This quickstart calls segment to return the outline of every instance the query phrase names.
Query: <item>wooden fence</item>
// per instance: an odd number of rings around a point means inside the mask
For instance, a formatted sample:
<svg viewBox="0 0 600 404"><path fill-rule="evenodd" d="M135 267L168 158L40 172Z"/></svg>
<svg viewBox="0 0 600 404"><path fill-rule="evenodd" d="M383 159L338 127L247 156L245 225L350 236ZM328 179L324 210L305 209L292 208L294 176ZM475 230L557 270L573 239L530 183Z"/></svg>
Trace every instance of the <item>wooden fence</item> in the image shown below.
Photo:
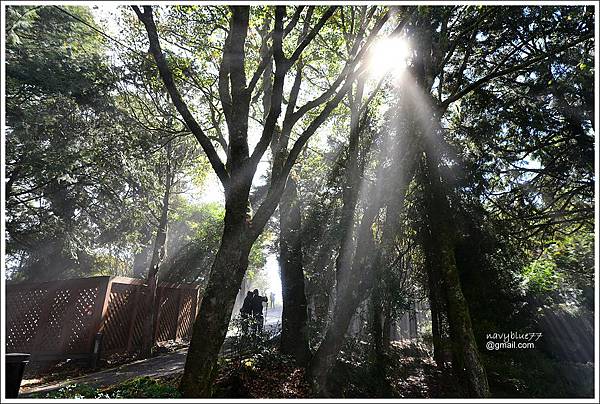
<svg viewBox="0 0 600 404"><path fill-rule="evenodd" d="M70 358L95 358L99 355L134 352L141 347L143 323L147 310L144 297L147 287L142 280L122 277L103 276L41 283L30 283L8 284L6 289L6 352L24 352L32 354L32 360L50 360ZM156 302L154 309L158 319L154 337L155 343L170 340L189 340L199 304L199 288L192 285L159 283Z"/></svg>

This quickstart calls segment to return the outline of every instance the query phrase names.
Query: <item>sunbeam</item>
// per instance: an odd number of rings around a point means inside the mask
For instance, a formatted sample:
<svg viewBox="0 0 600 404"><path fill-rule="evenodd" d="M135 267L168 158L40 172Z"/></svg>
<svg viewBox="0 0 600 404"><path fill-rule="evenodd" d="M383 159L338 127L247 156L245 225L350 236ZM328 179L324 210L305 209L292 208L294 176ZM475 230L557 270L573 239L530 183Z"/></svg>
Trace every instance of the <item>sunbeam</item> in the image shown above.
<svg viewBox="0 0 600 404"><path fill-rule="evenodd" d="M396 74L400 74L405 71L409 59L411 54L411 49L408 40L402 37L390 37L377 40L370 49L368 60L368 70L371 76L375 78L380 78L389 73Z"/></svg>

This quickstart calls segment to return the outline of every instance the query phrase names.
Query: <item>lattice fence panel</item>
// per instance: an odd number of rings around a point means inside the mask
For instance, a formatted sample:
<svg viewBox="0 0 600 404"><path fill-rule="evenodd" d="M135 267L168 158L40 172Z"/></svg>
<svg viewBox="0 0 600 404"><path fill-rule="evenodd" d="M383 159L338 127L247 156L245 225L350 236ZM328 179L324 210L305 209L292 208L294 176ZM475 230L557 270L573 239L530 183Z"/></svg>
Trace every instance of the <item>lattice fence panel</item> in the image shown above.
<svg viewBox="0 0 600 404"><path fill-rule="evenodd" d="M85 352L91 349L90 342L96 330L92 329L94 325L94 306L98 298L101 298L100 293L100 288L97 286L79 289L76 293L73 302L73 314L70 321L65 326L69 329L68 347L71 352Z"/></svg>
<svg viewBox="0 0 600 404"><path fill-rule="evenodd" d="M145 318L145 310L138 310L133 330L133 348L141 348L143 339L143 329Z"/></svg>
<svg viewBox="0 0 600 404"><path fill-rule="evenodd" d="M8 285L6 305L6 352L27 352L56 358L69 357L91 353L94 335L101 330L103 334L103 353L114 353L141 348L144 322L148 308L144 306L143 292L146 287L141 280L118 277L96 277L32 284ZM190 338L192 326L197 309L198 289L188 285L163 284L158 287L158 300L155 309L157 314L158 324L155 336L155 342L177 339L184 340ZM106 300L106 290L112 291Z"/></svg>
<svg viewBox="0 0 600 404"><path fill-rule="evenodd" d="M72 354L86 354L90 352L94 329L97 325L96 315L102 295L100 285L106 282L107 278L101 277L28 284L7 285L7 352L15 352L19 351L31 353L35 355L68 356Z"/></svg>
<svg viewBox="0 0 600 404"><path fill-rule="evenodd" d="M58 289L53 291L46 303L48 311L46 321L42 324L38 331L36 347L33 349L36 351L60 352L64 350L68 331L65 326L69 319L71 313L72 315L72 292L68 289Z"/></svg>
<svg viewBox="0 0 600 404"><path fill-rule="evenodd" d="M136 315L138 310L138 305L140 302L141 286L115 283L112 284L106 317L103 330L104 334L103 339L103 350L108 353L127 349L131 330L131 323Z"/></svg>
<svg viewBox="0 0 600 404"><path fill-rule="evenodd" d="M193 289L183 289L181 299L179 310L179 314L176 338L180 340L189 340L191 336L192 327L194 320L196 310L197 298L197 290Z"/></svg>
<svg viewBox="0 0 600 404"><path fill-rule="evenodd" d="M28 352L32 350L44 310L44 303L49 290L45 288L40 289L7 291L6 300L6 352Z"/></svg>
<svg viewBox="0 0 600 404"><path fill-rule="evenodd" d="M174 288L160 288L161 290L159 294L160 298L159 303L159 309L158 328L156 338L156 342L171 340L176 338L179 304L179 290Z"/></svg>

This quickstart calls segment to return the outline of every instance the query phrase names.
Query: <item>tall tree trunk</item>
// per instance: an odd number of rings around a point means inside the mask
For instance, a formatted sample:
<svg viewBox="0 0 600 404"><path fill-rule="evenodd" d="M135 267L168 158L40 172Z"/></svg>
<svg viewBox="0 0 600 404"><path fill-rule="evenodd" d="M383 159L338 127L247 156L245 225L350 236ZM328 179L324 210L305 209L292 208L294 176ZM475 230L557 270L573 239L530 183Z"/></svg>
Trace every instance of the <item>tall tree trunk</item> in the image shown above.
<svg viewBox="0 0 600 404"><path fill-rule="evenodd" d="M167 158L165 180L165 187L162 204L161 213L150 266L148 271L147 282L145 311L146 315L144 323L142 354L145 358L153 355L154 339L157 327L158 313L158 306L156 301L158 281L158 273L160 265L166 254L166 244L168 228L168 214L170 197L173 179L171 143L167 143Z"/></svg>
<svg viewBox="0 0 600 404"><path fill-rule="evenodd" d="M435 276L436 274L431 270L431 266L427 265L428 283L428 287L429 291L428 295L432 326L433 357L439 369L443 369L445 364L443 352L442 339L441 307L442 303L441 298L440 283ZM425 246L426 254L430 247ZM429 260L426 257L426 262Z"/></svg>
<svg viewBox="0 0 600 404"><path fill-rule="evenodd" d="M392 328L394 324L391 314L391 308L387 301L384 305L385 309L383 316L384 316L383 320L382 341L383 345L383 349L386 350L389 348L391 341L393 337Z"/></svg>
<svg viewBox="0 0 600 404"><path fill-rule="evenodd" d="M305 365L310 358L310 352L308 344L307 319L307 307L302 260L302 249L300 233L301 229L301 214L295 181L290 177L280 203L280 259L283 303L281 343L280 347L282 353L293 355L298 364Z"/></svg>
<svg viewBox="0 0 600 404"><path fill-rule="evenodd" d="M386 397L391 396L391 389L386 377L386 368L385 353L389 342L389 333L386 333L385 328L388 324L385 318L385 307L387 306L383 299L381 291L382 281L378 279L377 285L372 289L369 320L370 326L370 331L372 338L373 349L372 368L371 372L376 383L376 390L379 396ZM386 334L388 335L386 343Z"/></svg>
<svg viewBox="0 0 600 404"><path fill-rule="evenodd" d="M384 147L377 172L378 181L367 194L368 202L358 227L355 253L352 260L351 268L346 269L337 286L338 293L335 305L333 319L328 329L324 340L319 347L312 359L309 369L314 390L321 395L328 395L327 378L342 344L351 318L355 310L368 294L377 276L383 252L375 242L373 232L373 225L385 203L403 204L406 191L409 183L414 174L415 160L411 151L414 147L413 140L401 135L399 142L395 140ZM393 181L389 182L390 169L384 168L383 163L386 157L393 157L397 166L393 166ZM391 226L396 218L391 215L386 215L384 227Z"/></svg>
<svg viewBox="0 0 600 404"><path fill-rule="evenodd" d="M351 106L351 123L345 179L342 199L343 203L342 212L339 226L340 232L340 242L335 266L336 273L335 299L332 322L328 326L324 339L312 359L309 368L314 391L320 395L328 395L327 377L330 370L333 366L353 315L361 300L364 292L355 290L355 294L348 296L348 290L343 285L351 275L352 257L352 238L354 227L354 215L360 192L360 180L361 170L358 159L361 131L359 127L360 109L365 82L359 81L355 94L348 93L349 102ZM371 220L375 217L374 211L379 210L379 206L371 208L371 215L363 217L363 222ZM366 241L369 236L366 231L362 232L362 241Z"/></svg>
<svg viewBox="0 0 600 404"><path fill-rule="evenodd" d="M358 232L357 249L352 267L343 279L343 284L337 286L338 294L334 308L333 318L327 329L324 339L317 350L311 361L309 369L314 392L318 395L329 396L330 392L327 380L330 372L333 367L354 313L359 305L367 295L374 281L374 269L377 265L376 263L378 254L371 229L373 222L381 207L381 201L376 198L376 202L367 207L360 224Z"/></svg>
<svg viewBox="0 0 600 404"><path fill-rule="evenodd" d="M372 336L373 347L376 361L378 365L382 363L380 360L383 356L384 347L382 318L383 306L382 298L379 287L374 287L371 296L370 308L371 312L369 318L370 328L370 332Z"/></svg>
<svg viewBox="0 0 600 404"><path fill-rule="evenodd" d="M225 192L225 212L224 229L220 245L211 269L208 283L193 330L180 389L185 397L210 397L212 384L219 350L224 341L237 292L248 265L248 258L251 247L264 228L277 206L289 174L303 146L341 101L354 77L350 74L354 64L343 70L339 80L346 80L338 90L332 89L335 95L326 93L315 106L294 116L287 124L291 126L309 111L325 102L325 107L312 121L290 151L281 170L274 165L272 175L273 180L265 199L253 217L247 216L248 198L256 168L269 145L276 137L276 127L281 110L285 77L290 68L299 60L303 51L338 8L333 6L327 9L291 57L287 58L283 49L285 6L276 6L275 11L275 22L271 37L275 67L270 106L259 141L250 155L248 141L248 122L251 98L256 79L265 66L261 63L250 82L246 81L245 45L250 19L250 6L232 6L228 33L224 44L222 61L219 68L218 89L228 130L229 140L225 165L221 160L211 141L194 117L180 93L161 47L151 6L131 7L146 28L151 52L162 80L177 110L204 150L212 167L223 185Z"/></svg>
<svg viewBox="0 0 600 404"><path fill-rule="evenodd" d="M353 246L352 239L354 228L354 219L356 207L359 197L361 180L362 168L358 160L360 145L360 138L362 130L359 126L360 122L360 110L362 103L364 88L364 81L359 79L354 95L351 90L348 94L348 101L350 105L350 127L349 142L347 152L346 170L344 187L342 191L342 200L343 204L339 226L340 237L339 250L336 260L336 296L340 291L339 287L343 282L343 278L351 265Z"/></svg>
<svg viewBox="0 0 600 404"><path fill-rule="evenodd" d="M381 306L380 298L376 292L376 288L375 287L371 297L371 302L370 306L371 312L369 317L370 327L370 333L372 337L373 347L376 359L380 358L383 353L383 334Z"/></svg>
<svg viewBox="0 0 600 404"><path fill-rule="evenodd" d="M446 298L446 305L452 345L453 367L459 379L465 386L466 393L473 397L489 397L489 388L486 374L480 359L474 335L472 329L468 306L462 291L454 254L454 235L452 231L450 211L440 178L439 170L429 151L426 155L426 177L424 183L424 189L427 212L426 219L428 223L430 240L431 244L425 248L432 249L426 253L426 263L441 279Z"/></svg>
<svg viewBox="0 0 600 404"><path fill-rule="evenodd" d="M411 339L416 339L417 337L418 324L416 315L415 302L413 301L409 310L409 334Z"/></svg>
<svg viewBox="0 0 600 404"><path fill-rule="evenodd" d="M328 375L335 365L335 360L343 341L356 307L353 302L347 302L348 306L343 309L337 309L337 303L335 314L327 329L324 340L323 340L311 361L309 370L313 386L313 390L317 396L329 396L330 394L327 382ZM340 296L338 299L346 298L348 296ZM352 305L354 309L349 308Z"/></svg>
<svg viewBox="0 0 600 404"><path fill-rule="evenodd" d="M186 360L184 374L180 385L180 389L184 397L211 397L218 355L227 333L230 318L238 291L248 264L248 259L251 247L254 240L249 234L246 212L246 206L247 198L234 198L230 197L226 203L225 225L220 246L215 258L207 286L203 296L199 311L193 326L193 332Z"/></svg>

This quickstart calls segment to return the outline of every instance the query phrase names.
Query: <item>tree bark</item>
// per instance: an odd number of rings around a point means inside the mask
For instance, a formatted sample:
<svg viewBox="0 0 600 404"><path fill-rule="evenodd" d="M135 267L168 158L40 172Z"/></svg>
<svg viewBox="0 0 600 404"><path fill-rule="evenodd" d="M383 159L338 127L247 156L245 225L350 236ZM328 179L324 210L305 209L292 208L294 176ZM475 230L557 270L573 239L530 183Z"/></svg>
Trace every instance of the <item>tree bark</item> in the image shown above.
<svg viewBox="0 0 600 404"><path fill-rule="evenodd" d="M385 327L389 325L385 317L385 303L380 288L382 283L380 279L373 289L371 296L370 312L370 325L373 345L372 356L373 354L371 372L376 383L376 390L379 396L388 397L392 394L391 389L386 376L386 364L385 355L389 341L389 333L386 334Z"/></svg>
<svg viewBox="0 0 600 404"><path fill-rule="evenodd" d="M348 307L343 310L337 309L331 323L327 329L325 337L311 361L309 370L314 393L318 396L330 396L329 386L327 384L328 375L335 365L335 360L343 341L356 307L353 302L348 302ZM351 304L354 309L349 309Z"/></svg>
<svg viewBox="0 0 600 404"><path fill-rule="evenodd" d="M301 227L301 214L295 181L290 177L280 203L280 259L283 303L281 343L280 348L282 353L293 355L298 364L304 365L310 360L310 352L308 344L307 319L307 306L302 259L302 247L300 235Z"/></svg>
<svg viewBox="0 0 600 404"><path fill-rule="evenodd" d="M361 129L359 125L361 117L360 113L364 89L364 80L359 80L357 84L355 92L350 91L348 94L348 101L350 105L350 131L346 165L345 182L342 194L342 201L343 203L339 227L340 237L339 252L336 261L336 294L340 292L339 288L343 281L346 272L351 265L352 255L353 250L352 239L354 228L354 216L360 192L361 170L358 159L360 145Z"/></svg>
<svg viewBox="0 0 600 404"><path fill-rule="evenodd" d="M456 374L464 385L465 393L472 397L489 397L489 387L485 371L481 362L472 329L468 306L462 291L454 253L454 239L449 206L443 189L437 164L429 151L426 155L424 190L427 213L426 218L429 227L430 245L426 246L429 250L426 254L426 264L441 279L446 299L446 306L452 346L453 366Z"/></svg>
<svg viewBox="0 0 600 404"><path fill-rule="evenodd" d="M207 287L204 293L198 314L194 323L192 336L185 365L184 374L181 381L180 389L184 397L211 397L213 382L215 375L218 354L226 336L230 318L238 291L248 264L248 259L253 239L248 237L248 233L246 221L246 198L241 201L226 203L225 227L220 246L214 261Z"/></svg>
<svg viewBox="0 0 600 404"><path fill-rule="evenodd" d="M317 395L324 396L330 396L330 391L327 381L330 372L333 367L354 313L361 302L365 299L374 281L374 269L377 265L378 250L376 249L371 229L374 220L381 208L381 198L374 197L374 203L368 206L362 218L358 231L357 249L352 266L343 280L343 284L337 286L338 294L336 299L332 321L328 327L323 341L312 358L309 369L314 390Z"/></svg>
<svg viewBox="0 0 600 404"><path fill-rule="evenodd" d="M380 368L383 363L384 349L385 351L384 340L384 323L383 319L384 303L382 302L382 298L379 287L374 287L371 296L371 306L370 325L372 338L375 363L376 368Z"/></svg>
<svg viewBox="0 0 600 404"><path fill-rule="evenodd" d="M383 323L382 337L383 349L386 350L389 348L391 341L393 337L392 328L394 324L391 314L391 310L390 305L386 303L385 305L384 303L385 309Z"/></svg>
<svg viewBox="0 0 600 404"><path fill-rule="evenodd" d="M145 304L146 310L146 317L144 321L144 329L142 338L143 342L142 347L142 356L146 357L150 357L153 353L158 316L158 306L156 300L158 281L158 273L160 265L166 254L166 245L168 229L168 217L170 197L174 174L171 161L172 155L171 151L172 145L168 142L167 147L165 182L165 187L162 204L161 213L152 256L148 272Z"/></svg>
<svg viewBox="0 0 600 404"><path fill-rule="evenodd" d="M414 301L413 301L409 310L409 334L411 339L416 339L418 335L417 336L418 324L416 314L415 304Z"/></svg>
<svg viewBox="0 0 600 404"><path fill-rule="evenodd" d="M440 284L431 268L431 266L427 265L428 285L429 292L428 294L432 325L433 356L438 368L443 369L445 365L443 352L442 339L441 307L442 301L441 297ZM426 255L427 253L428 247L426 247Z"/></svg>
<svg viewBox="0 0 600 404"><path fill-rule="evenodd" d="M385 141L376 176L378 182L366 193L368 202L360 221L357 232L357 238L355 251L350 268L345 269L344 276L340 278L337 287L337 295L332 322L328 328L325 338L314 355L309 368L314 389L317 394L326 396L330 393L327 384L327 378L342 344L351 318L354 312L370 291L377 276L383 252L379 245L375 243L373 232L373 225L381 210L387 203L402 204L409 183L414 174L413 141L405 136L401 136L399 141L389 139ZM391 168L384 167L383 163L386 157L393 158L395 162L393 182L385 181L390 173ZM387 215L384 227L392 225L395 218Z"/></svg>

